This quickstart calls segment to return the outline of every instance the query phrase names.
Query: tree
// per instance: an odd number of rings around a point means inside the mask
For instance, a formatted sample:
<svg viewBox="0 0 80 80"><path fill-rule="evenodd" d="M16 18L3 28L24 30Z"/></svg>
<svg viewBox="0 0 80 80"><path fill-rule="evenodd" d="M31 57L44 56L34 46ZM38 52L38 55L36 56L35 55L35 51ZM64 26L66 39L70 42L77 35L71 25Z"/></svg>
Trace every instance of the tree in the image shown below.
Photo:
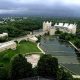
<svg viewBox="0 0 80 80"><path fill-rule="evenodd" d="M62 76L62 79L60 80L73 80L73 79L72 75L68 72L65 72L65 70Z"/></svg>
<svg viewBox="0 0 80 80"><path fill-rule="evenodd" d="M74 41L75 47L76 45L79 49L80 47L80 39L75 38L77 39Z"/></svg>
<svg viewBox="0 0 80 80"><path fill-rule="evenodd" d="M24 57L20 54L17 54L16 56L12 58L10 63L11 63L10 76L11 80L15 80L24 78L29 77L32 75L32 65L26 61L28 60L24 59L26 58Z"/></svg>
<svg viewBox="0 0 80 80"><path fill-rule="evenodd" d="M38 69L37 67L38 73L39 76L48 77L52 77L56 79L57 78L58 64L58 60L50 55L42 55L38 63Z"/></svg>
<svg viewBox="0 0 80 80"><path fill-rule="evenodd" d="M73 79L72 75L68 72L64 71L64 68L60 67L62 68L59 68L58 73L58 79L56 80L73 80Z"/></svg>
<svg viewBox="0 0 80 80"><path fill-rule="evenodd" d="M36 38L38 38L37 43L41 41L41 35Z"/></svg>
<svg viewBox="0 0 80 80"><path fill-rule="evenodd" d="M7 80L8 75L7 72L4 67L0 67L0 80Z"/></svg>
<svg viewBox="0 0 80 80"><path fill-rule="evenodd" d="M61 31L58 29L57 28L55 34L61 34L63 32Z"/></svg>
<svg viewBox="0 0 80 80"><path fill-rule="evenodd" d="M67 36L67 33L63 33L59 35L59 39L61 39L65 40L65 36Z"/></svg>

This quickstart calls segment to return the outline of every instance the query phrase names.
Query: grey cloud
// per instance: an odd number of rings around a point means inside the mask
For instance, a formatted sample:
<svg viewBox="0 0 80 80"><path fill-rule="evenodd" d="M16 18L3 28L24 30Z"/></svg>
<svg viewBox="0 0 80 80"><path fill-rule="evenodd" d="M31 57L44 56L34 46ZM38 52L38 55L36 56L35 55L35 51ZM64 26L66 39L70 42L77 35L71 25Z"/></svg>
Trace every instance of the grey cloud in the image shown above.
<svg viewBox="0 0 80 80"><path fill-rule="evenodd" d="M10 14L8 13L13 14L11 13L20 14L33 14L37 15L35 14L42 15L58 15L65 16L69 15L70 16L74 16L79 15L80 17L80 11L78 10L80 7L80 6L76 6L72 5L71 6L69 5L65 5L61 2L64 0L44 0L42 3L42 0L37 0L39 1L35 0L30 0L33 2L28 1L30 2L26 2L29 0L24 0L24 2L20 3L22 2L17 2L20 0L13 0L15 1L7 0L0 0L0 14L5 14L3 13L8 14L6 13Z"/></svg>

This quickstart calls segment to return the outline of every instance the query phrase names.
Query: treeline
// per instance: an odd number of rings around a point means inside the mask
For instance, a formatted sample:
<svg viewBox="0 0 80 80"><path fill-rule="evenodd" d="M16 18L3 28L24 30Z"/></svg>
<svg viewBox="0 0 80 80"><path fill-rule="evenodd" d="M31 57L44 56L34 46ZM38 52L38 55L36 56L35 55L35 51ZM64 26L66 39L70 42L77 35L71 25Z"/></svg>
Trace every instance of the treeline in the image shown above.
<svg viewBox="0 0 80 80"><path fill-rule="evenodd" d="M80 48L80 35L73 34L67 33L62 33L59 35L59 39L61 39L66 41L70 41L78 48Z"/></svg>
<svg viewBox="0 0 80 80"><path fill-rule="evenodd" d="M25 35L31 31L40 29L42 26L42 22L39 18L38 21L36 18L35 20L31 19L25 19L21 21L17 21L19 20L13 22L7 21L7 23L1 24L0 25L0 33L7 32L9 35L9 37L17 37Z"/></svg>
<svg viewBox="0 0 80 80"><path fill-rule="evenodd" d="M61 39L66 41L70 41L78 48L80 48L80 21L79 21L75 24L77 24L77 29L76 34L69 33L63 32L58 29L56 30L55 34L59 35L59 39Z"/></svg>

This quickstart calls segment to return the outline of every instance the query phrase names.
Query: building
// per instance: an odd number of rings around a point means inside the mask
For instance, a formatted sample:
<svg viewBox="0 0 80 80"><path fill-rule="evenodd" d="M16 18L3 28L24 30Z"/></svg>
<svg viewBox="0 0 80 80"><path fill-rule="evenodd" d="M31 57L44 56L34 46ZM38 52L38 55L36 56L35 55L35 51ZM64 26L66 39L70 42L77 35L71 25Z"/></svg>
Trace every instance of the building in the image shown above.
<svg viewBox="0 0 80 80"><path fill-rule="evenodd" d="M43 22L43 31L47 31L51 34L49 35L54 35L56 30L58 29L63 32L75 34L76 33L76 29L77 25L75 24L63 23L58 23L57 25L57 23L53 26L52 27L52 22L50 22L46 21L48 22Z"/></svg>
<svg viewBox="0 0 80 80"><path fill-rule="evenodd" d="M8 41L10 42L0 43L0 52L10 49L15 50L17 46L16 42L12 41Z"/></svg>
<svg viewBox="0 0 80 80"><path fill-rule="evenodd" d="M50 35L55 35L56 28L55 30L55 28L51 28L49 32Z"/></svg>
<svg viewBox="0 0 80 80"><path fill-rule="evenodd" d="M37 40L38 41L37 37L34 36L36 35L27 35L28 37L28 41L34 42L34 44Z"/></svg>
<svg viewBox="0 0 80 80"><path fill-rule="evenodd" d="M49 31L52 25L52 22L50 22L46 21L48 22L43 22L43 31Z"/></svg>
<svg viewBox="0 0 80 80"><path fill-rule="evenodd" d="M2 33L1 35L0 33L0 38L3 37L7 36L8 38L8 33Z"/></svg>
<svg viewBox="0 0 80 80"><path fill-rule="evenodd" d="M76 33L76 29L77 25L75 24L63 23L61 23L57 24L57 22L54 26L55 28L61 30L59 31L70 33L75 34Z"/></svg>
<svg viewBox="0 0 80 80"><path fill-rule="evenodd" d="M8 33L2 33L4 34L0 34L0 42L4 42L8 40Z"/></svg>

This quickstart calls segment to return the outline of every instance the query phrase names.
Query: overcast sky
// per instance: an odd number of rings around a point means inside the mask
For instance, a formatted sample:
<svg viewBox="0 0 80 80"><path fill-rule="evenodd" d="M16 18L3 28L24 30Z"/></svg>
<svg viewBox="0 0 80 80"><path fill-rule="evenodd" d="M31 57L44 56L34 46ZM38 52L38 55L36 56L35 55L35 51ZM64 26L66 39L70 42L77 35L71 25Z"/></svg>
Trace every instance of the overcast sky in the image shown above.
<svg viewBox="0 0 80 80"><path fill-rule="evenodd" d="M11 14L12 13L17 14L15 13L22 14L52 14L50 15L54 14L55 16L55 14L59 15L57 14L61 15L65 15L64 16L68 14L71 15L80 15L80 0L0 0L0 14L5 14L3 13Z"/></svg>

